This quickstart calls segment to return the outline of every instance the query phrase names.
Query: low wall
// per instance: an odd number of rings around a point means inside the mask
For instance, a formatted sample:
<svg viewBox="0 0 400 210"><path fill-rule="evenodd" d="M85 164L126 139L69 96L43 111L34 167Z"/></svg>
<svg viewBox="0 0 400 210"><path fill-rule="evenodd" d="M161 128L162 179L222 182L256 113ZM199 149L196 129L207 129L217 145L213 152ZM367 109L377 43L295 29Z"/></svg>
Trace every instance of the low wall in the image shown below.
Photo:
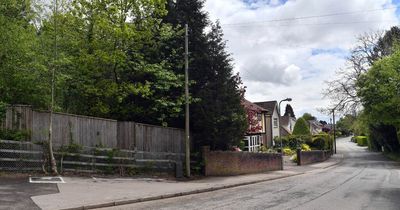
<svg viewBox="0 0 400 210"><path fill-rule="evenodd" d="M297 157L298 165L302 165L314 163L318 162L322 162L328 159L329 159L332 154L333 153L329 150L320 150L306 151L302 151L298 150L297 153Z"/></svg>
<svg viewBox="0 0 400 210"><path fill-rule="evenodd" d="M267 171L280 170L282 169L282 158L281 154L261 153L240 152L232 151L210 151L209 147L203 147L203 157L205 168L204 172L206 176L224 176L245 174L265 172Z"/></svg>

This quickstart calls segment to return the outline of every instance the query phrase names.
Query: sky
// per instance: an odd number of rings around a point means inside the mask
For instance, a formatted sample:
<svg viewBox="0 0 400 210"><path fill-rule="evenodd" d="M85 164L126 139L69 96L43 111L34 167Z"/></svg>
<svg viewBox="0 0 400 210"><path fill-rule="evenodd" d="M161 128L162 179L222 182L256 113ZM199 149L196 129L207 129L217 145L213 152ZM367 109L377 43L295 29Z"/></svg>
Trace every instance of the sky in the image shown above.
<svg viewBox="0 0 400 210"><path fill-rule="evenodd" d="M239 72L246 87L246 99L254 102L275 100L279 101L288 97L294 99L290 103L297 117L306 112L311 113L319 119L328 121L329 117L319 112L317 108L327 108L330 104L329 99L323 97L322 92L326 85L325 81L335 78L335 71L345 66L346 59L352 46L356 43L356 37L365 33L386 30L399 23L400 1L384 0L206 0L204 8L212 21L220 20L224 34L224 38L227 42L227 51L232 54L235 72ZM286 104L282 102L282 113Z"/></svg>

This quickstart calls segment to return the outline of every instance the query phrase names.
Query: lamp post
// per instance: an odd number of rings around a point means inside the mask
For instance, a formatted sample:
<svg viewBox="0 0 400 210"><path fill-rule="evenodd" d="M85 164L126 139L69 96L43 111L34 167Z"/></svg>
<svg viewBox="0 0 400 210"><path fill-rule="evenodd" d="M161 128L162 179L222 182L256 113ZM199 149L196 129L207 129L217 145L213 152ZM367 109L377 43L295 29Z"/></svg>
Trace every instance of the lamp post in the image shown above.
<svg viewBox="0 0 400 210"><path fill-rule="evenodd" d="M278 116L279 114L278 118L279 116L278 123L279 121L278 128L278 132L280 140L281 158L282 156L282 171L283 169L283 142L281 136L280 120L281 113L280 108L280 106L281 102L286 101L290 102L291 100L292 102L292 98L288 98L281 100L278 105Z"/></svg>

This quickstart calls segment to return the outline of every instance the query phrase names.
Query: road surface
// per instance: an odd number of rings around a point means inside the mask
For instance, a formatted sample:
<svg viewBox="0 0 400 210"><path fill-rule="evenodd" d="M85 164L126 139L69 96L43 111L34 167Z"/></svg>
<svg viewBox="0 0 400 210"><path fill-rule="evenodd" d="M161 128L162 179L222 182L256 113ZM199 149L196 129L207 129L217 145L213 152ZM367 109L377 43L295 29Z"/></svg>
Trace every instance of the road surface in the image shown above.
<svg viewBox="0 0 400 210"><path fill-rule="evenodd" d="M107 209L228 209L333 209L337 210L348 209L373 209L375 210L400 209L400 164L389 160L384 157L379 153L374 153L367 151L365 147L358 147L354 143L350 142L350 138L338 139L337 150L338 148L338 154L342 154L344 158L340 164L334 167L297 176L272 181L211 192L168 199L140 203L113 207Z"/></svg>

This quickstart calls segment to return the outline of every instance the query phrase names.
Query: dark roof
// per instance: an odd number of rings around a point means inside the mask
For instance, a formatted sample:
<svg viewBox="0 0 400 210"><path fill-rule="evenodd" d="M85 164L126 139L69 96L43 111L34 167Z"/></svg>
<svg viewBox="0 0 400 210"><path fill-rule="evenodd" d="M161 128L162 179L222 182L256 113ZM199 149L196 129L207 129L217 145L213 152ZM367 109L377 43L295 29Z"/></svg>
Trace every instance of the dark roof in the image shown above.
<svg viewBox="0 0 400 210"><path fill-rule="evenodd" d="M274 112L276 105L277 107L277 101L267 101L263 102L256 102L254 103L269 111L272 113L273 113L273 110Z"/></svg>
<svg viewBox="0 0 400 210"><path fill-rule="evenodd" d="M249 101L245 99L242 99L241 102L241 104L245 107L243 108L253 110L259 113L260 112L265 112L269 111L265 109L264 108L259 106L256 104Z"/></svg>
<svg viewBox="0 0 400 210"><path fill-rule="evenodd" d="M291 117L287 116L281 116L280 119L280 125L285 125L286 127L289 123L289 118Z"/></svg>

